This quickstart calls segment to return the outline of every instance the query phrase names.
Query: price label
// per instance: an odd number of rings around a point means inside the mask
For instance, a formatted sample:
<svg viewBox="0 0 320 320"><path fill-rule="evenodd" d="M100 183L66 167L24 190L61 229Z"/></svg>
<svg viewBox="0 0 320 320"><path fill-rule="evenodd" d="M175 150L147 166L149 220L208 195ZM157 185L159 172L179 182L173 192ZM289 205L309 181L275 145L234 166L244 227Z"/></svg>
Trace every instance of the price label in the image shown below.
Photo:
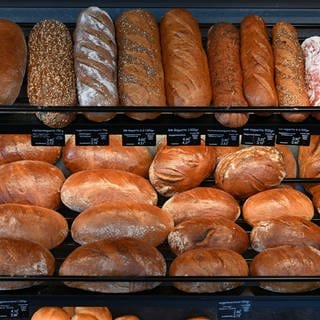
<svg viewBox="0 0 320 320"><path fill-rule="evenodd" d="M219 320L226 319L247 319L246 314L248 314L251 310L251 301L247 300L241 300L237 301L228 301L218 302L218 318Z"/></svg>
<svg viewBox="0 0 320 320"><path fill-rule="evenodd" d="M0 304L0 319L7 319L28 320L29 318L29 305L27 301L25 300L19 300L15 301L1 301Z"/></svg>
<svg viewBox="0 0 320 320"><path fill-rule="evenodd" d="M122 134L122 145L127 146L155 146L156 144L156 137L155 130L151 128L148 128L144 129L123 129Z"/></svg>
<svg viewBox="0 0 320 320"><path fill-rule="evenodd" d="M183 146L200 145L201 143L200 132L199 128L168 128L167 135L167 144L171 146Z"/></svg>
<svg viewBox="0 0 320 320"><path fill-rule="evenodd" d="M237 130L212 129L208 129L206 133L206 139L205 141L207 146L239 146L239 134Z"/></svg>
<svg viewBox="0 0 320 320"><path fill-rule="evenodd" d="M106 129L76 129L75 132L75 141L76 145L83 146L99 146L108 145L109 143L109 139L108 130Z"/></svg>
<svg viewBox="0 0 320 320"><path fill-rule="evenodd" d="M278 144L291 145L297 145L308 146L310 143L310 131L309 129L301 128L279 128L278 131L277 138L277 142Z"/></svg>
<svg viewBox="0 0 320 320"><path fill-rule="evenodd" d="M33 129L32 131L31 138L31 142L33 146L64 146L65 144L65 134L63 130L61 129Z"/></svg>
<svg viewBox="0 0 320 320"><path fill-rule="evenodd" d="M244 128L241 140L241 144L246 145L250 145L269 146L274 146L275 142L275 130L273 129L259 128Z"/></svg>

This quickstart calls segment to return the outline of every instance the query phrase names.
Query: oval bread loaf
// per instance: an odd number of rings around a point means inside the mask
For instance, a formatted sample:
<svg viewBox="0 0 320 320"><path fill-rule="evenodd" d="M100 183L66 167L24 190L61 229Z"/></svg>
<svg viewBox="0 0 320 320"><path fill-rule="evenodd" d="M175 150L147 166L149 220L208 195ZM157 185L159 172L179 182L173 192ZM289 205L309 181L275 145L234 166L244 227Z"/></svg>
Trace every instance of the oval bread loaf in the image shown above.
<svg viewBox="0 0 320 320"><path fill-rule="evenodd" d="M32 320L69 320L72 318L68 315L69 314L62 309L63 308L57 307L53 307L49 306L51 307L43 307L37 310L33 315L31 319Z"/></svg>
<svg viewBox="0 0 320 320"><path fill-rule="evenodd" d="M248 198L245 202L242 209L243 217L248 224L253 225L259 221L284 216L293 216L300 217L306 220L311 220L314 214L314 210L312 202L305 194L298 190L286 188L276 188L260 192Z"/></svg>
<svg viewBox="0 0 320 320"><path fill-rule="evenodd" d="M208 276L212 277L217 276L248 276L248 267L244 258L239 254L231 250L225 249L214 249L212 248L206 249L201 248L188 251L176 257L170 266L169 273L170 276ZM174 282L173 285L178 289L185 292L208 293L230 290L241 285L240 283L236 282Z"/></svg>
<svg viewBox="0 0 320 320"><path fill-rule="evenodd" d="M67 178L61 189L61 200L70 209L78 212L82 211L94 205L105 202L120 201L125 201L139 203L144 203L153 205L157 205L157 194L149 182L144 178L135 174L119 170L111 169L93 169L91 170L86 170L75 173Z"/></svg>
<svg viewBox="0 0 320 320"><path fill-rule="evenodd" d="M32 160L21 160L0 166L0 175L1 179L0 184L0 203L8 203L13 202L17 203L35 205L51 209L57 209L60 205L60 190L65 180L65 178L61 170L51 164L45 162Z"/></svg>
<svg viewBox="0 0 320 320"><path fill-rule="evenodd" d="M267 249L255 256L250 265L251 276L319 276L320 274L319 266L320 260L320 251L312 247L300 246L290 246L286 245ZM260 282L259 286L264 289L275 292L286 293L291 293L306 292L320 288L320 282L315 281L311 282L295 281L282 282L273 281L269 282Z"/></svg>
<svg viewBox="0 0 320 320"><path fill-rule="evenodd" d="M158 250L145 242L140 240L125 238L111 241L107 240L97 241L77 248L67 256L60 268L59 274L63 276L69 275L78 276L90 275L99 276L164 276L166 272L166 264L164 258ZM94 291L108 293L123 293L136 292L153 288L160 284L157 282L116 282L112 281L106 282L100 281L98 282L66 282L65 284L72 287L90 291Z"/></svg>
<svg viewBox="0 0 320 320"><path fill-rule="evenodd" d="M100 240L113 240L125 237L143 240L156 247L166 240L169 233L173 228L173 219L167 212L155 206L147 204L127 202L111 202L96 205L89 208L84 211L74 219L71 229L72 238L81 245Z"/></svg>
<svg viewBox="0 0 320 320"><path fill-rule="evenodd" d="M207 187L197 187L184 192L178 193L176 194L165 202L162 208L170 214L172 215L175 225L176 225L182 222L198 216L221 216L234 221L240 216L240 208L239 204L235 199L235 198L226 192L215 188Z"/></svg>

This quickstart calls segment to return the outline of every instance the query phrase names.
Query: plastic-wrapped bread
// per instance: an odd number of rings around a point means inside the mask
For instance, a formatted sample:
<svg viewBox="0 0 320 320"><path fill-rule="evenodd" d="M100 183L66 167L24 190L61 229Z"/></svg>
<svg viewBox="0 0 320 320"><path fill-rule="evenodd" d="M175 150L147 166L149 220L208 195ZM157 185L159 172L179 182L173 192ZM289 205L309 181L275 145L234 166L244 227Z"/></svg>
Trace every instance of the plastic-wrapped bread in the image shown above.
<svg viewBox="0 0 320 320"><path fill-rule="evenodd" d="M28 46L29 50L28 75L28 84L27 91L30 105L38 106L75 106L77 103L75 77L73 59L73 48L72 39L68 29L63 23L55 20L44 20L37 23L32 29L29 36ZM64 127L71 123L75 118L74 112L37 112L36 115L43 123L50 127L59 128Z"/></svg>
<svg viewBox="0 0 320 320"><path fill-rule="evenodd" d="M207 51L211 78L213 102L214 106L221 107L234 107L232 106L246 107L248 104L244 96L243 89L243 83L242 70L240 60L240 35L238 29L230 23L217 23L209 29L208 34ZM248 114L242 113L215 113L215 117L219 123L227 127L241 127L246 124L249 118Z"/></svg>
<svg viewBox="0 0 320 320"><path fill-rule="evenodd" d="M115 39L115 31L113 22L110 16L104 11L97 7L89 7L82 11L79 15L74 33L74 64L79 105L84 106L118 106L117 74L117 47ZM113 112L103 112L99 113L91 112L85 112L84 115L90 120L98 122L107 121L114 117L117 114Z"/></svg>
<svg viewBox="0 0 320 320"><path fill-rule="evenodd" d="M158 26L153 16L148 12L142 9L136 9L124 12L117 18L115 24L118 49L118 83L120 104L124 106L165 106L166 102L164 83L164 76L162 64L160 40ZM136 120L154 119L160 114L153 112L148 113L144 112L129 112L128 115Z"/></svg>
<svg viewBox="0 0 320 320"><path fill-rule="evenodd" d="M212 96L210 78L207 57L202 45L202 41L200 29L198 23L189 11L177 7L166 12L160 23L161 42L165 77L165 81L167 101L170 106L209 106ZM179 113L180 116L187 118L193 118L201 115L201 113Z"/></svg>
<svg viewBox="0 0 320 320"><path fill-rule="evenodd" d="M305 75L304 56L299 41L298 34L294 26L286 22L279 22L274 25L272 31L273 47L275 62L275 80L279 102L279 106L288 107L304 107L310 106L306 88ZM309 112L292 113L288 112L281 115L290 122L300 122L305 120L309 116Z"/></svg>

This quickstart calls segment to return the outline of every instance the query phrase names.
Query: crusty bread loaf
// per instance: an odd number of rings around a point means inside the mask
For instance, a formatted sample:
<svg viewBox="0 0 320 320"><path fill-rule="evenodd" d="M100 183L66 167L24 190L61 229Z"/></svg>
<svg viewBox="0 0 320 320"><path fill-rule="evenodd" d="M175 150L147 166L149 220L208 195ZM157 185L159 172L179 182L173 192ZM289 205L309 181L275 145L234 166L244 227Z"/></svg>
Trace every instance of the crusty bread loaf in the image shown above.
<svg viewBox="0 0 320 320"><path fill-rule="evenodd" d="M169 233L173 228L173 221L172 216L165 211L155 206L147 204L128 202L108 202L89 207L74 219L71 229L71 234L74 241L82 245L99 240L107 239L112 240L118 239L124 237L139 239L147 242L153 246L157 246L165 241Z"/></svg>
<svg viewBox="0 0 320 320"><path fill-rule="evenodd" d="M53 210L37 206L26 205L13 203L8 203L0 205L0 237L15 238L24 239L39 243L40 244L48 249L52 249L62 243L68 234L68 225L66 219L59 213Z"/></svg>
<svg viewBox="0 0 320 320"><path fill-rule="evenodd" d="M162 144L159 145L158 149L149 169L149 178L151 183L158 192L166 197L171 196L178 192L182 192L197 186L211 173L215 165L215 156L214 149L205 145L203 141L201 145L193 146L169 146Z"/></svg>
<svg viewBox="0 0 320 320"><path fill-rule="evenodd" d="M162 208L172 215L175 225L197 216L222 216L233 221L235 221L240 215L240 208L239 204L234 197L222 190L209 187L197 187L184 192L178 193L176 194L165 202Z"/></svg>
<svg viewBox="0 0 320 320"><path fill-rule="evenodd" d="M81 106L118 106L117 76L117 46L115 40L115 31L112 19L106 12L97 7L90 7L83 10L78 17L74 34L74 64L77 88L78 99ZM102 112L100 113L88 112L83 113L88 119L98 122L109 120L115 116L116 112Z"/></svg>
<svg viewBox="0 0 320 320"><path fill-rule="evenodd" d="M241 45L241 62L243 73L244 94L250 106L265 107L274 107L278 105L278 99L274 81L274 60L272 47L269 41L268 32L263 19L258 16L253 15L247 16L242 20L240 27Z"/></svg>
<svg viewBox="0 0 320 320"><path fill-rule="evenodd" d="M123 316L117 317L113 320L140 320L137 316L131 315L125 315Z"/></svg>
<svg viewBox="0 0 320 320"><path fill-rule="evenodd" d="M94 307L85 306L81 307L75 307L74 312L75 310L75 314L72 316L71 320L112 320L112 315L110 311L107 307Z"/></svg>
<svg viewBox="0 0 320 320"><path fill-rule="evenodd" d="M45 162L33 160L21 160L0 166L0 203L8 203L13 202L40 206L51 209L57 209L60 204L60 190L65 179L62 171L53 165Z"/></svg>
<svg viewBox="0 0 320 320"><path fill-rule="evenodd" d="M267 249L255 256L250 265L250 272L252 276L319 276L320 274L319 266L320 260L320 251L312 247L302 246L290 246L286 245ZM282 282L272 281L270 282L260 282L259 286L267 290L282 293L291 293L306 292L320 288L320 282L315 281L311 282L302 281Z"/></svg>
<svg viewBox="0 0 320 320"><path fill-rule="evenodd" d="M181 254L186 251L199 248L214 248L229 249L237 252L241 254L249 248L249 238L245 230L234 222L223 217L201 216L199 217L195 217L179 224L168 234L168 241L171 251L177 255Z"/></svg>
<svg viewBox="0 0 320 320"><path fill-rule="evenodd" d="M196 20L189 11L179 8L175 8L166 12L160 23L161 42L165 77L165 81L167 100L168 104L172 106L207 106L211 103L212 94L207 57L202 45L202 41L200 29ZM202 114L200 113L179 113L179 115L185 118L193 118Z"/></svg>
<svg viewBox="0 0 320 320"><path fill-rule="evenodd" d="M24 34L20 26L13 22L5 19L0 19L0 36L1 40L0 53L0 62L1 60L0 69L0 105L10 105L14 103L19 94L25 73L27 60L27 47Z"/></svg>
<svg viewBox="0 0 320 320"><path fill-rule="evenodd" d="M61 147L57 146L32 146L31 141L31 134L0 134L0 164L22 160L36 160L43 161L54 164L58 160L60 156Z"/></svg>
<svg viewBox="0 0 320 320"><path fill-rule="evenodd" d="M246 148L230 154L221 159L217 166L214 174L217 187L222 189L236 197L245 198L253 194L279 185L286 175L284 160L281 154L276 148L272 147L253 146L253 147Z"/></svg>
<svg viewBox="0 0 320 320"><path fill-rule="evenodd" d="M50 251L39 244L28 240L3 238L0 238L0 274L3 276L39 276L43 275L44 276L53 275L55 267L55 260ZM10 290L30 287L38 283L37 282L31 281L1 281L0 286L0 290Z"/></svg>
<svg viewBox="0 0 320 320"><path fill-rule="evenodd" d="M31 320L69 320L71 319L67 312L66 312L60 307L55 307L49 306L51 307L42 307L35 312L32 317Z"/></svg>
<svg viewBox="0 0 320 320"><path fill-rule="evenodd" d="M205 249L201 248L188 251L176 257L170 265L169 274L171 276L212 276L210 277L219 276L248 276L248 267L246 261L240 254L228 249L212 249L214 248ZM185 292L210 293L229 290L239 286L241 284L237 282L174 282L173 285L178 289Z"/></svg>
<svg viewBox="0 0 320 320"><path fill-rule="evenodd" d="M259 221L284 216L293 216L300 217L306 220L311 220L314 214L314 210L312 202L305 194L297 190L289 188L273 188L275 189L266 190L253 195L246 200L242 208L242 213L245 221L251 225L253 225Z"/></svg>
<svg viewBox="0 0 320 320"><path fill-rule="evenodd" d="M320 228L317 224L299 217L291 216L286 216L270 219L261 220L255 224L250 234L251 245L254 250L260 252L268 248L284 245L295 245L312 246L320 250Z"/></svg>
<svg viewBox="0 0 320 320"><path fill-rule="evenodd" d="M80 276L84 275L107 276L164 276L166 272L166 264L164 258L158 250L145 242L140 240L125 238L111 241L107 240L97 241L77 248L67 256L60 268L59 275L69 275ZM106 282L98 281L100 282L65 282L68 286L85 290L109 293L122 293L135 292L154 288L160 283L156 282L116 282L112 281Z"/></svg>
<svg viewBox="0 0 320 320"><path fill-rule="evenodd" d="M297 163L294 155L291 149L286 145L276 144L275 146L278 151L280 151L283 157L285 168L286 174L286 178L296 178L297 174Z"/></svg>
<svg viewBox="0 0 320 320"><path fill-rule="evenodd" d="M279 106L289 107L290 106L294 107L298 106L303 107L303 106L307 107L310 105L307 93L307 89L305 79L305 75L304 56L299 41L298 34L294 26L286 22L277 22L274 26L272 30L273 49L275 62L275 80L279 102ZM300 122L305 120L309 116L310 112L302 113L292 113L288 112L281 114L285 119L292 122Z"/></svg>
<svg viewBox="0 0 320 320"><path fill-rule="evenodd" d="M71 136L63 148L62 155L63 162L66 168L72 173L84 170L93 169L117 169L130 172L144 177L148 177L148 172L152 161L152 157L150 152L147 147L141 146L122 146L122 139L121 135L109 135L109 145L105 146L76 146L75 141L75 137Z"/></svg>
<svg viewBox="0 0 320 320"><path fill-rule="evenodd" d="M240 150L243 148L240 146L215 146L212 148L214 148L216 156L216 163L218 164L221 159L226 155Z"/></svg>
<svg viewBox="0 0 320 320"><path fill-rule="evenodd" d="M157 204L157 196L156 192L148 181L144 178L135 174L119 170L111 169L94 169L90 170L86 170L75 173L67 178L61 189L61 200L66 206L72 210L80 212L92 206L103 202L120 201L125 201L155 205Z"/></svg>
<svg viewBox="0 0 320 320"><path fill-rule="evenodd" d="M29 36L28 46L29 50L28 73L28 84L27 91L30 104L38 106L73 106L77 104L75 79L73 61L73 46L71 36L66 26L61 22L54 20L44 20L37 23L32 29ZM45 124L50 127L60 128L68 125L74 120L75 114L71 112L58 113L56 112L37 112L37 117Z"/></svg>
<svg viewBox="0 0 320 320"><path fill-rule="evenodd" d="M240 36L239 31L235 26L230 23L217 23L210 28L208 32L207 49L212 88L212 97L214 106L221 107L228 107L239 106L244 107L248 105L243 92L243 83L242 70L240 60ZM241 127L246 124L249 118L249 115L244 113L215 113L215 117L219 123L227 127Z"/></svg>
<svg viewBox="0 0 320 320"><path fill-rule="evenodd" d="M128 106L165 106L166 102L164 83L164 76L162 64L160 41L158 25L153 16L148 12L142 9L136 9L123 12L115 21L119 57L118 60L119 65L118 74L119 97L121 105ZM127 115L138 120L153 119L159 115L159 113L147 113L131 112Z"/></svg>

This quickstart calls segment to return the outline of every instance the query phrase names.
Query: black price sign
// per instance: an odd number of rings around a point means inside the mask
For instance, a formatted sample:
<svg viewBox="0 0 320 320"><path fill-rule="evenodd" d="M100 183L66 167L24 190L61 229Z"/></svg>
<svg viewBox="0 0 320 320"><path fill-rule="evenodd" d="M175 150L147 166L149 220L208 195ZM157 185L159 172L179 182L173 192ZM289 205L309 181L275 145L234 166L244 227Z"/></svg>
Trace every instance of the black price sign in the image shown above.
<svg viewBox="0 0 320 320"><path fill-rule="evenodd" d="M63 130L61 129L33 129L32 131L31 138L31 142L33 146L64 146L65 144L65 134Z"/></svg>
<svg viewBox="0 0 320 320"><path fill-rule="evenodd" d="M0 319L11 319L28 320L29 318L29 306L27 301L23 300L19 300L15 301L1 301L0 304Z"/></svg>
<svg viewBox="0 0 320 320"><path fill-rule="evenodd" d="M207 146L239 146L239 134L237 130L214 129L213 129L208 129L206 133L206 139L205 141Z"/></svg>
<svg viewBox="0 0 320 320"><path fill-rule="evenodd" d="M101 146L108 145L109 143L109 139L108 130L106 129L76 129L75 132L75 141L76 145L81 146Z"/></svg>
<svg viewBox="0 0 320 320"><path fill-rule="evenodd" d="M127 146L155 146L156 144L156 137L155 130L151 128L148 128L144 129L123 129L122 134L122 145Z"/></svg>
<svg viewBox="0 0 320 320"><path fill-rule="evenodd" d="M167 133L167 145L174 146L183 146L200 145L201 143L200 131L199 128L168 128Z"/></svg>
<svg viewBox="0 0 320 320"><path fill-rule="evenodd" d="M218 318L219 320L226 319L247 319L246 314L250 312L251 310L251 301L247 300L241 300L237 301L228 301L218 302Z"/></svg>
<svg viewBox="0 0 320 320"><path fill-rule="evenodd" d="M269 146L274 146L275 142L275 130L273 129L261 128L244 128L241 140L241 144L246 145L250 145Z"/></svg>
<svg viewBox="0 0 320 320"><path fill-rule="evenodd" d="M291 145L297 145L308 146L310 143L310 131L309 129L301 128L279 128L278 131L277 138L277 142L278 144Z"/></svg>

